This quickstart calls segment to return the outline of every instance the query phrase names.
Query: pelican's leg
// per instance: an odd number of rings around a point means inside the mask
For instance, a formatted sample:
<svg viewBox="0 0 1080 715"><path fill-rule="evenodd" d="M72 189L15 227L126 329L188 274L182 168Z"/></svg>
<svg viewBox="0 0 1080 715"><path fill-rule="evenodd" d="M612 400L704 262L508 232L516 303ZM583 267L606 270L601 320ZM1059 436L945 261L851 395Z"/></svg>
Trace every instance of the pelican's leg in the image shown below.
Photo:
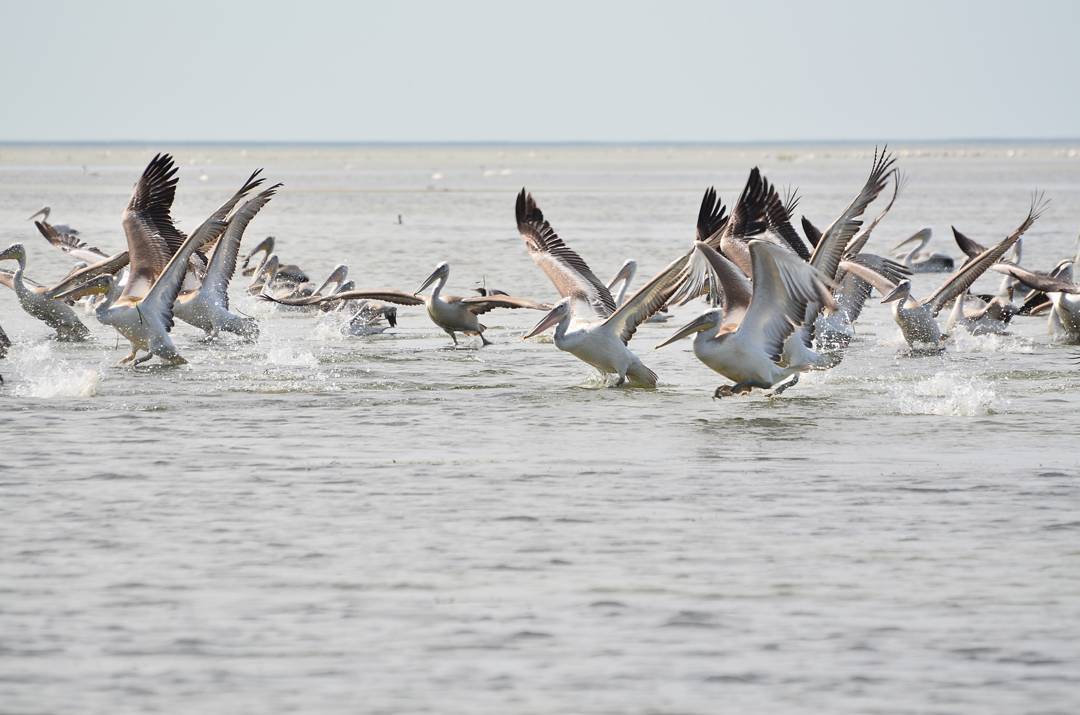
<svg viewBox="0 0 1080 715"><path fill-rule="evenodd" d="M775 387L772 392L766 393L765 397L773 397L778 396L791 387L798 383L800 374L796 373L788 380Z"/></svg>
<svg viewBox="0 0 1080 715"><path fill-rule="evenodd" d="M717 387L713 395L713 399L718 399L730 396L734 394L733 387L732 385L722 385Z"/></svg>
<svg viewBox="0 0 1080 715"><path fill-rule="evenodd" d="M444 331L449 334L453 341L455 347L459 346L458 345L458 340L457 340L455 332L450 330L448 330Z"/></svg>
<svg viewBox="0 0 1080 715"><path fill-rule="evenodd" d="M483 332L479 332L478 334L482 342L481 348L482 347L494 344L493 342L485 338Z"/></svg>
<svg viewBox="0 0 1080 715"><path fill-rule="evenodd" d="M135 359L132 363L132 367L137 366L153 358L153 353L148 353L142 357Z"/></svg>
<svg viewBox="0 0 1080 715"><path fill-rule="evenodd" d="M138 349L139 348L133 347L131 353L125 357L120 360L116 365L124 365L134 360L137 357Z"/></svg>
<svg viewBox="0 0 1080 715"><path fill-rule="evenodd" d="M625 375L620 374L617 379L613 386L614 387L620 387L624 385L626 381Z"/></svg>

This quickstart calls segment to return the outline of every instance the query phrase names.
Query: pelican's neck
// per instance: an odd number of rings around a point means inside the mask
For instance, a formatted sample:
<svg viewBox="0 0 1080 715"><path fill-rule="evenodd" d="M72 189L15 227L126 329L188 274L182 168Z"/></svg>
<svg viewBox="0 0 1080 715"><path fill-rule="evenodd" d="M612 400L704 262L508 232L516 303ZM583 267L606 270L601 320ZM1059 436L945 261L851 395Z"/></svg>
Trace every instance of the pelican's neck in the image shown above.
<svg viewBox="0 0 1080 715"><path fill-rule="evenodd" d="M559 344L565 337L572 318L572 312L568 311L560 320L557 324L555 329L554 338L556 344Z"/></svg>
<svg viewBox="0 0 1080 715"><path fill-rule="evenodd" d="M440 276L431 294L431 299L435 300L439 299L439 296L448 279L448 273Z"/></svg>

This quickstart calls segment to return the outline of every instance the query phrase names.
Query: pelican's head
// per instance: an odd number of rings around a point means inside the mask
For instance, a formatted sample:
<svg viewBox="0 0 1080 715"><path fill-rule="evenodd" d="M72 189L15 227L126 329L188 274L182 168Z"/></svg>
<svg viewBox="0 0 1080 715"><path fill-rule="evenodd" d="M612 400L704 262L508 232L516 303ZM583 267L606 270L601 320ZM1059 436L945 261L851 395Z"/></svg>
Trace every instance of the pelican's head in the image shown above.
<svg viewBox="0 0 1080 715"><path fill-rule="evenodd" d="M17 260L21 266L25 265L26 259L26 253L23 244L16 242L0 253L0 260Z"/></svg>
<svg viewBox="0 0 1080 715"><path fill-rule="evenodd" d="M268 236L251 250L244 259L242 267L245 271L248 271L247 276L258 269L252 265L252 259L261 252L264 256L264 260L272 254L276 239L272 236Z"/></svg>
<svg viewBox="0 0 1080 715"><path fill-rule="evenodd" d="M572 311L570 298L564 298L555 305L536 325L530 332L523 336L523 339L528 339L536 336L540 334L570 317Z"/></svg>
<svg viewBox="0 0 1080 715"><path fill-rule="evenodd" d="M429 286L436 281L439 280L445 281L449 274L449 264L445 262L440 263L414 293L414 295L418 295L424 291Z"/></svg>
<svg viewBox="0 0 1080 715"><path fill-rule="evenodd" d="M898 284L895 288L882 298L881 303L888 303L896 301L905 301L910 295L911 284L909 280L905 279Z"/></svg>
<svg viewBox="0 0 1080 715"><path fill-rule="evenodd" d="M47 221L49 216L51 212L51 208L48 206L44 206L30 216L29 216L27 220L33 220L40 216L43 221Z"/></svg>
<svg viewBox="0 0 1080 715"><path fill-rule="evenodd" d="M707 330L717 331L721 324L723 316L722 310L718 308L705 312L687 324L680 328L669 338L663 342L657 345L654 349L658 349L682 339L690 335Z"/></svg>
<svg viewBox="0 0 1080 715"><path fill-rule="evenodd" d="M914 246L917 251L925 246L929 241L932 235L932 229L928 227L922 229L911 236L895 245L892 249L893 252L902 251L905 247Z"/></svg>

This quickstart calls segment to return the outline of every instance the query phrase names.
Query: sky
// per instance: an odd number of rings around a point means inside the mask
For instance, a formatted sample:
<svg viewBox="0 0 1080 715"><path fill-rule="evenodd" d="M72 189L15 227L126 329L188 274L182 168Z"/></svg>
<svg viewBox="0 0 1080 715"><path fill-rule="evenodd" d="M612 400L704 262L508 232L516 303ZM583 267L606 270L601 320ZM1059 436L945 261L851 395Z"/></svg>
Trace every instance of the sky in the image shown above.
<svg viewBox="0 0 1080 715"><path fill-rule="evenodd" d="M0 120L0 141L537 141L859 141L1002 138L1074 138L1080 135L1080 41L1080 3L1068 1L798 2L708 2L414 1L368 3L216 1L159 2L0 0L0 84L5 94Z"/></svg>

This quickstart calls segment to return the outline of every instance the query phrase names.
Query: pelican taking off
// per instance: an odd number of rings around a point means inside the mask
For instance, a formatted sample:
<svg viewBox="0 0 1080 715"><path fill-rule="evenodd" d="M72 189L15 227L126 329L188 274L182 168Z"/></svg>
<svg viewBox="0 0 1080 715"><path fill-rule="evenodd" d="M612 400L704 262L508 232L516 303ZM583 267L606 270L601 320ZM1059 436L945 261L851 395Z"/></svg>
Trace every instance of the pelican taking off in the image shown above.
<svg viewBox="0 0 1080 715"><path fill-rule="evenodd" d="M14 290L21 306L29 315L44 322L55 330L57 339L62 341L79 342L85 340L90 336L90 332L81 322L73 309L62 300L51 296L49 289L30 280L24 276L27 261L25 247L17 242L0 253L0 260L16 260L18 266L15 272L0 271L0 283Z"/></svg>

